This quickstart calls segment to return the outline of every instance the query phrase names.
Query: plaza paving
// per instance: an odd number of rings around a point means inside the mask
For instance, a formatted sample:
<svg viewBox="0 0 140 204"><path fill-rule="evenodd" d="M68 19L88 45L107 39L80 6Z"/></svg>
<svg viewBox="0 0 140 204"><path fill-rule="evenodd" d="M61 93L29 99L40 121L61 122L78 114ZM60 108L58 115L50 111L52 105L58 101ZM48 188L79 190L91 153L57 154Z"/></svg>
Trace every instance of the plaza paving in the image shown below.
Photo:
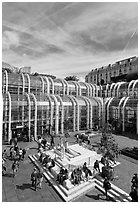
<svg viewBox="0 0 140 204"><path fill-rule="evenodd" d="M5 202L57 202L61 202L63 201L57 193L49 183L45 180L43 182L43 187L40 191L40 189L36 192L32 189L31 188L30 175L33 169L33 165L28 158L28 155L31 155L36 154L37 150L37 144L36 142L26 143L20 142L19 145L20 147L24 147L28 149L27 154L25 160L20 163L20 167L16 177L14 179L11 174L12 173L11 168L11 161L7 161L7 165L8 169L7 176L2 177L2 201ZM119 178L119 179L112 182L113 183L128 193L130 192L131 180L132 177L134 173L138 171L138 162L135 160L121 155L118 160L122 163L116 167L115 168L115 173ZM92 189L92 190L76 199L75 202L106 202L105 198L104 196L98 197L98 194L102 194L99 190L95 189ZM137 142L138 141L134 140L129 141L129 138L124 137L120 136L114 136L118 139L121 146L127 146L128 144L132 146L137 146ZM75 138L71 135L70 139L69 137L68 140L70 144L74 144L75 142ZM91 142L98 142L99 138L97 137L93 137L95 138L92 138ZM59 143L59 139L56 139L55 143ZM5 148L5 146L2 147Z"/></svg>

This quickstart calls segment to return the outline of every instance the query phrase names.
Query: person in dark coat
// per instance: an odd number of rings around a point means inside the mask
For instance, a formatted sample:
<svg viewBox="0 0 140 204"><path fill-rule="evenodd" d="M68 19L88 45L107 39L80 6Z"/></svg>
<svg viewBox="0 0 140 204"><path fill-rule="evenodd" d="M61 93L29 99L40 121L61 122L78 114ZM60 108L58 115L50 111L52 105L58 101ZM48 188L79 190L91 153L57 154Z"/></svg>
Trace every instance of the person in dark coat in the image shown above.
<svg viewBox="0 0 140 204"><path fill-rule="evenodd" d="M39 158L40 163L44 162L43 161L43 153L41 151Z"/></svg>
<svg viewBox="0 0 140 204"><path fill-rule="evenodd" d="M108 196L108 194L107 196L108 190L112 189L111 188L111 185L107 177L105 177L105 179L103 183L103 187L105 190L106 200Z"/></svg>
<svg viewBox="0 0 140 204"><path fill-rule="evenodd" d="M51 141L50 144L52 148L54 145L54 136L51 136Z"/></svg>
<svg viewBox="0 0 140 204"><path fill-rule="evenodd" d="M55 180L59 182L59 184L63 185L63 179L65 172L64 168L62 167L60 167L60 171L57 175L57 180Z"/></svg>
<svg viewBox="0 0 140 204"><path fill-rule="evenodd" d="M22 154L22 158L24 161L25 153L26 155L26 151L23 147Z"/></svg>
<svg viewBox="0 0 140 204"><path fill-rule="evenodd" d="M131 194L129 194L132 200L130 201L133 202L138 202L138 192L136 188L137 187L133 187L133 188L130 193Z"/></svg>
<svg viewBox="0 0 140 204"><path fill-rule="evenodd" d="M84 170L84 173L87 168L87 163L85 162L83 166L83 172Z"/></svg>
<svg viewBox="0 0 140 204"><path fill-rule="evenodd" d="M99 172L100 172L99 163L99 161L97 159L94 164L94 169Z"/></svg>
<svg viewBox="0 0 140 204"><path fill-rule="evenodd" d="M132 180L131 181L132 185L131 187L133 190L134 186L136 188L138 188L138 177L136 172L133 176Z"/></svg>
<svg viewBox="0 0 140 204"><path fill-rule="evenodd" d="M35 167L33 171L31 174L32 188L33 186L36 192L37 189L37 174L38 176L37 169Z"/></svg>

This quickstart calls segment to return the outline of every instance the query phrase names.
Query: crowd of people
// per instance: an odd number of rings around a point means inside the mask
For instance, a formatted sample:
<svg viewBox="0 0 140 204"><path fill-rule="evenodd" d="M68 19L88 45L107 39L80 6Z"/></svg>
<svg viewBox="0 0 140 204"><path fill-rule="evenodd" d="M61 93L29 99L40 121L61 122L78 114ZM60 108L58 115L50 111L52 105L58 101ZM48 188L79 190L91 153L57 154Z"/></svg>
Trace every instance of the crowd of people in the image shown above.
<svg viewBox="0 0 140 204"><path fill-rule="evenodd" d="M41 151L39 158L40 163L45 167L49 169L47 170L50 170L51 172L51 170L55 165L55 160L50 157L50 155L45 154L42 152Z"/></svg>
<svg viewBox="0 0 140 204"><path fill-rule="evenodd" d="M43 147L45 149L48 143L46 138L42 138L41 136L38 136L38 150L41 150L39 149ZM50 148L50 149L54 147L55 145L54 136L52 135L50 135L50 145L49 143L48 148Z"/></svg>
<svg viewBox="0 0 140 204"><path fill-rule="evenodd" d="M57 180L59 184L63 185L63 182L68 179L70 180L73 185L77 185L84 181L88 181L89 177L93 177L94 175L94 169L93 172L89 169L91 168L88 168L86 161L83 165L84 166L77 167L75 168L71 171L70 171L67 169L63 167L60 167L60 171L57 175L57 179L56 182Z"/></svg>
<svg viewBox="0 0 140 204"><path fill-rule="evenodd" d="M12 161L11 168L13 176L14 177L15 177L18 171L20 164L20 162L24 160L27 150L18 146L17 142L16 144L12 145L9 149L4 149L2 153L2 174L3 176L6 175L7 170L6 165L6 161L8 160ZM33 171L31 174L31 184L35 191L37 190L37 187L42 188L42 182L44 177L43 176L43 172L39 171L41 170L37 171L37 170L35 167ZM52 161L49 170L54 166L53 162Z"/></svg>
<svg viewBox="0 0 140 204"><path fill-rule="evenodd" d="M9 150L5 149L3 150L2 155L2 173L3 177L5 175L7 171L6 164L7 159L11 160L12 162L11 168L13 173L13 177L15 176L17 171L18 171L19 167L19 162L24 160L26 153L26 149L22 148L17 145L17 143L15 144L12 146L11 146Z"/></svg>

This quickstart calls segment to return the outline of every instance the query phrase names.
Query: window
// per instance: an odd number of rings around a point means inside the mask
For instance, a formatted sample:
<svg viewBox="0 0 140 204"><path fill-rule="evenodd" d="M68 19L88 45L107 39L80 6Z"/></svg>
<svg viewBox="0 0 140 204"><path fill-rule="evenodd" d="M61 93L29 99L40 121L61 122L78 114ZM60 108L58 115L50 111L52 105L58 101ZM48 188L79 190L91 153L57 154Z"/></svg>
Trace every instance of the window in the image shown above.
<svg viewBox="0 0 140 204"><path fill-rule="evenodd" d="M91 75L90 80L92 83L92 77Z"/></svg>

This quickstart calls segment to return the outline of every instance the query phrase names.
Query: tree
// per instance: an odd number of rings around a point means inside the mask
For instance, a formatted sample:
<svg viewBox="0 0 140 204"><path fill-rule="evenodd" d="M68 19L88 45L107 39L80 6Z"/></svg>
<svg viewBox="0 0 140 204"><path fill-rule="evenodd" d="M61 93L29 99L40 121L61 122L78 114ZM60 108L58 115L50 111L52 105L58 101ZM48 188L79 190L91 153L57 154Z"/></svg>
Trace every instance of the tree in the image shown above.
<svg viewBox="0 0 140 204"><path fill-rule="evenodd" d="M79 81L79 79L77 77L77 76L72 75L74 76L69 76L64 79L67 81Z"/></svg>
<svg viewBox="0 0 140 204"><path fill-rule="evenodd" d="M102 152L104 155L105 156L109 159L111 160L115 160L116 156L118 155L118 151L119 151L118 145L115 140L112 134L112 129L111 125L106 125L102 130L101 142L101 146Z"/></svg>

